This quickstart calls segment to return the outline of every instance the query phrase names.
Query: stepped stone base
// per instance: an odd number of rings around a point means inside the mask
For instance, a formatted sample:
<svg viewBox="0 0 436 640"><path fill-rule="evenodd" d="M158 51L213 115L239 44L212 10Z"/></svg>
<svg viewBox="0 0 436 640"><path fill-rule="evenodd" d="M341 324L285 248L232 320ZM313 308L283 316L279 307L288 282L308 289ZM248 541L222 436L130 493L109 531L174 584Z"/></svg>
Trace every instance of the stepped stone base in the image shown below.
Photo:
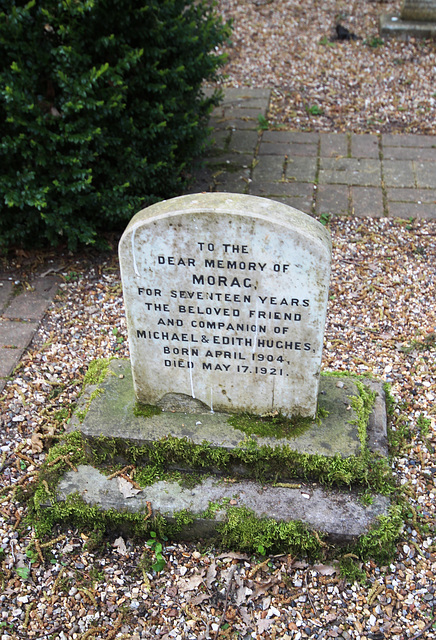
<svg viewBox="0 0 436 640"><path fill-rule="evenodd" d="M380 16L380 34L386 36L394 36L405 39L409 37L427 38L436 39L436 22L416 21L404 20L396 16L388 15L385 14Z"/></svg>
<svg viewBox="0 0 436 640"><path fill-rule="evenodd" d="M329 542L344 543L349 542L366 533L377 516L386 514L389 506L388 498L375 495L372 504L365 506L356 494L348 491L328 490L318 486L296 484L294 488L259 484L253 481L225 482L221 479L208 476L193 488L183 488L176 482L159 481L131 498L125 498L119 488L117 478L109 479L91 466L81 465L77 472L71 471L66 474L58 486L58 498L64 500L70 495L78 492L89 505L98 505L105 510L110 509L122 511L147 513L147 501L151 504L153 515L160 512L170 523L177 512L186 509L192 514L195 522L180 533L182 539L195 539L213 536L217 533L217 526L225 520L226 514L225 507L215 513L213 518L205 519L203 515L211 502L231 501L232 506L250 508L259 517L271 518L280 521L301 520L313 529L324 532Z"/></svg>
<svg viewBox="0 0 436 640"><path fill-rule="evenodd" d="M302 521L310 528L325 533L328 541L345 544L365 534L378 517L388 513L389 499L380 495L373 496L372 504L364 505L355 491L327 489L315 483L286 478L286 471L272 482L260 483L251 479L249 466L221 469L182 469L191 473L202 472L196 485L188 488L174 481L160 480L128 498L121 489L118 478L109 479L93 466L81 465L78 470L66 473L57 486L57 497L61 502L77 492L88 504L123 511L162 514L170 523L182 509L190 512L194 522L181 531L180 537L186 539L213 536L226 517L226 510L230 505L249 508L259 517L288 522L294 520ZM97 394L95 385L87 388L82 397L82 423L75 415L70 428L80 430L92 448L100 435L131 445L150 445L168 436L187 440L199 446L207 441L210 447L229 451L245 448L247 435L228 423L229 414L211 412L206 406L185 396L169 393L162 401L160 414L149 417L137 414L129 360L115 360L110 363L108 373ZM290 450L310 455L317 454L329 457L339 454L342 458L359 456L361 449L357 426L357 416L352 406L352 397L360 394L352 377L321 376L319 405L328 415L308 426L302 434L294 438L255 437L257 445L281 449L285 445ZM366 385L377 392L377 398L367 427L369 448L380 455L387 456L386 412L384 391L380 383L365 381ZM205 518L204 513L212 502L222 504L213 517Z"/></svg>
<svg viewBox="0 0 436 640"><path fill-rule="evenodd" d="M211 412L207 406L189 397L178 394L167 394L161 402L162 410L160 414L147 417L137 415L130 360L117 359L110 362L108 374L99 389L103 392L89 402L89 398L94 394L96 387L90 385L82 396L81 402L88 410L82 422L76 417L71 421L70 430L78 430L91 441L101 435L111 438L119 438L138 446L155 442L165 437L187 438L196 445L207 441L211 446L231 450L239 446L247 438L246 434L229 424L230 414ZM361 447L357 426L357 416L351 405L352 398L359 395L356 385L351 377L321 376L318 406L326 416L315 422L300 435L291 439L267 437L256 437L257 446L267 445L273 447L289 446L294 450L302 453L332 456L339 454L343 457L359 455ZM384 404L384 393L381 385L368 381L368 385L377 392L377 401L368 427L369 447L382 455L387 455L386 425L386 412Z"/></svg>

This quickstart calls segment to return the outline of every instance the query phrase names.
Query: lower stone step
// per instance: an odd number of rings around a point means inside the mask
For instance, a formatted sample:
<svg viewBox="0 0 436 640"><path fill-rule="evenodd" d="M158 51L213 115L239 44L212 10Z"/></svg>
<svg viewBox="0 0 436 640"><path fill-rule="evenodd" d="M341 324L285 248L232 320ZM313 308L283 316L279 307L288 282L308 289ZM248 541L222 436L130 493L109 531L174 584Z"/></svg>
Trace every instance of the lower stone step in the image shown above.
<svg viewBox="0 0 436 640"><path fill-rule="evenodd" d="M303 484L264 485L250 480L231 481L207 475L192 487L188 488L175 481L160 481L139 491L125 486L118 477L109 478L90 465L80 465L77 470L66 473L57 485L57 499L63 501L77 493L88 504L106 510L113 509L119 512L142 513L155 516L160 513L171 524L180 512L190 515L190 522L180 532L180 537L195 539L216 536L220 526L227 520L230 510L242 509L260 519L269 519L279 522L299 521L320 534L330 543L349 543L366 534L381 515L387 515L390 502L388 498L380 495L373 496L371 504L365 505L357 493L349 491L330 490L317 485Z"/></svg>

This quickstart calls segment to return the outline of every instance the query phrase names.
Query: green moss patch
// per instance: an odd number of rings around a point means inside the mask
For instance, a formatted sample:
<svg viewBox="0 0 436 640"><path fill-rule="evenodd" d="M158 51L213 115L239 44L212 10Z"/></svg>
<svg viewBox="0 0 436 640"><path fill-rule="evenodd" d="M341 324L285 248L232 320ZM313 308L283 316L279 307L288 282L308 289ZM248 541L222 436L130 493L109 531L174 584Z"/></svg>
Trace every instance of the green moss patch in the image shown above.
<svg viewBox="0 0 436 640"><path fill-rule="evenodd" d="M290 438L294 438L302 434L310 428L313 424L313 419L300 417L287 418L279 413L271 416L256 416L246 413L232 416L228 421L230 425L243 432L249 436L256 435L263 437Z"/></svg>

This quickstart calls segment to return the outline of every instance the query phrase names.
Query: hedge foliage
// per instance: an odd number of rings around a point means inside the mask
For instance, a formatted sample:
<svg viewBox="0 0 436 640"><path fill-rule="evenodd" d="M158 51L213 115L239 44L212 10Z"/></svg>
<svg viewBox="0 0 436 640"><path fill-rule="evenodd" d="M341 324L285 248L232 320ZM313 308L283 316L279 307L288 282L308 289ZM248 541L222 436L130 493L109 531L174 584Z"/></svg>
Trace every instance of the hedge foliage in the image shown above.
<svg viewBox="0 0 436 640"><path fill-rule="evenodd" d="M0 0L0 93L0 250L13 245L51 244L66 243L71 250L83 243L98 243L103 231L124 227L136 211L158 200L180 193L193 158L203 150L207 133L207 117L219 96L206 98L201 91L202 80L214 78L225 59L215 51L229 35L229 29L216 14L214 4L209 0L36 0L25 3L18 0Z"/></svg>

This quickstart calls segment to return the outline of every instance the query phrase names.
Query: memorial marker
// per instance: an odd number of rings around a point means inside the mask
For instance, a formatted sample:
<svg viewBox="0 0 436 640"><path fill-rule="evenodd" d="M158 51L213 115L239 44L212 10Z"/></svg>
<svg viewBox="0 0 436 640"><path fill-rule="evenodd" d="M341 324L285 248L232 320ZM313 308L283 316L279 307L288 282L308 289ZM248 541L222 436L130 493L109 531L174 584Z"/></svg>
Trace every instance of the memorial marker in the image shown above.
<svg viewBox="0 0 436 640"><path fill-rule="evenodd" d="M436 22L436 0L405 0L402 7L401 14L401 18L405 20L431 22Z"/></svg>
<svg viewBox="0 0 436 640"><path fill-rule="evenodd" d="M131 221L121 239L119 252L135 393L140 403L155 404L168 393L186 394L205 403L212 410L261 414L278 411L284 415L314 416L316 412L331 260L330 236L323 226L309 216L285 205L262 198L236 194L209 194L183 196L153 205L139 212Z"/></svg>

